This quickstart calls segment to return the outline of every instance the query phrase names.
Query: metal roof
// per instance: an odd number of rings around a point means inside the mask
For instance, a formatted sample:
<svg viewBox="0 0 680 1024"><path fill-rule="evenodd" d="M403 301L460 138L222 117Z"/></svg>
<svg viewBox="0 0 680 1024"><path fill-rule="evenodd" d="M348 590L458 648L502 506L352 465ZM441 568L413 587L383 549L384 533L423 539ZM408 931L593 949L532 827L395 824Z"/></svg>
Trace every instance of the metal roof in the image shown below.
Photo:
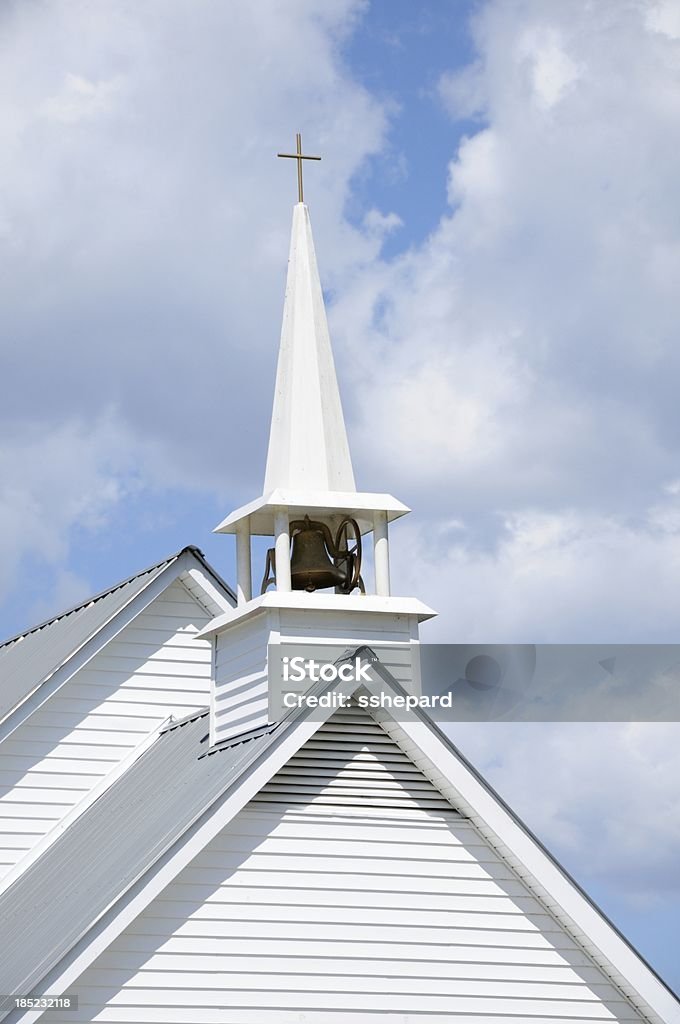
<svg viewBox="0 0 680 1024"><path fill-rule="evenodd" d="M158 563L128 578L82 603L0 644L0 720L58 669L108 622L165 570L188 552L195 557L224 591L233 598L231 590L207 563L198 548L189 546Z"/></svg>
<svg viewBox="0 0 680 1024"><path fill-rule="evenodd" d="M247 734L221 746L211 757L202 756L208 749L208 710L169 727L158 739L67 831L0 896L0 917L5 935L0 973L0 993L29 993L117 898L155 862L215 800L237 781L246 767L272 744L279 727L273 725L255 735Z"/></svg>
<svg viewBox="0 0 680 1024"><path fill-rule="evenodd" d="M142 879L193 825L247 778L255 764L270 753L313 713L308 709L295 711L283 722L245 733L215 747L209 747L208 709L168 726L153 745L65 833L0 896L0 916L6 936L0 968L0 993L30 994L49 975L131 887ZM541 858L563 875L577 899L585 900L619 942L622 936L451 742L422 710L415 708L399 722L385 714L410 743L409 721L425 725L430 736L453 756L468 778L487 792L495 807L531 842ZM363 646L337 660L362 654L370 661L373 672L400 695L406 692L368 647ZM674 994L626 941L627 948L636 955L644 974L675 1000ZM565 927L584 946L585 933L573 932L573 921L559 917ZM318 683L310 692L319 694L338 685ZM654 1013L651 1019L668 1020L676 1018Z"/></svg>

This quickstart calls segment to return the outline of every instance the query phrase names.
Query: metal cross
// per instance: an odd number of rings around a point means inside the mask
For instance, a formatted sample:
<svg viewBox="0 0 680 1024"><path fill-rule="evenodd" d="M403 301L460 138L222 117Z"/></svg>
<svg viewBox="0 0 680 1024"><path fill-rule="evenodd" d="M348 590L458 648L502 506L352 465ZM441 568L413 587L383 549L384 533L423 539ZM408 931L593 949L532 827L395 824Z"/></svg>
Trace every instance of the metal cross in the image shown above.
<svg viewBox="0 0 680 1024"><path fill-rule="evenodd" d="M279 157L297 159L298 192L299 202L303 204L303 180L302 161L305 159L315 160L319 161L322 158L318 156L310 156L302 154L301 133L296 133L296 146L297 152L293 154L279 153L276 155Z"/></svg>

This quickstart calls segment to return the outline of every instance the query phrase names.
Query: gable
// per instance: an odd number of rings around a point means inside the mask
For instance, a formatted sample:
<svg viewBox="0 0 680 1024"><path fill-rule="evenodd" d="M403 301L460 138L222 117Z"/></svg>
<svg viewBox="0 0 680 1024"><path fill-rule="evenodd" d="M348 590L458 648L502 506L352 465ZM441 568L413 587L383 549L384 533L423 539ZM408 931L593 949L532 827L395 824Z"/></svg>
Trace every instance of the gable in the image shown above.
<svg viewBox="0 0 680 1024"><path fill-rule="evenodd" d="M254 798L253 804L285 810L300 806L306 809L334 808L340 812L347 808L347 813L382 817L388 810L409 812L408 816L453 815L459 817L450 804L377 723L365 712L352 708L335 713Z"/></svg>
<svg viewBox="0 0 680 1024"><path fill-rule="evenodd" d="M538 1020L551 1022L644 1020L469 820L461 816L371 717L355 710L335 714L70 987L79 994L80 1009L67 1020L245 1024L286 1024L303 1019L311 1024L363 1024L393 1014L403 1024L426 1018L432 1024Z"/></svg>
<svg viewBox="0 0 680 1024"><path fill-rule="evenodd" d="M239 736L216 748L209 748L204 711L163 730L159 739L0 896L0 917L5 923L4 952L0 962L0 988L6 992L60 993L72 991L76 982L153 903L251 801L251 812L262 790L318 735L322 724L307 711L296 712L277 725ZM458 810L489 850L496 854L530 898L536 900L565 936L621 997L627 1011L615 1007L620 1020L644 1019L652 1024L676 1024L680 1019L680 1003L661 981L428 718L418 711L399 723L381 710L373 719L449 801L449 815ZM141 1011L135 1010L137 995L123 992L119 1006L104 1008L98 1020L195 1020L185 1003L177 1002L179 1016L147 1006ZM414 825L416 815L432 813L419 807L388 810L370 807L374 798L358 802L363 827L385 824L372 815ZM332 816L348 819L348 808L324 804L328 794L318 793L301 812L326 825ZM423 897L424 910L432 907L424 898L430 890L410 889L391 877L390 892L406 897L411 891ZM209 1003L202 1012L205 1020L230 1022L235 1017ZM376 660L372 670L400 697L405 693ZM564 1018L550 1011L549 1020L614 1019L608 1011L590 1018L564 1010ZM10 1012L6 1024L38 1020L41 1011ZM255 1022L261 1019L248 1002L235 1019ZM299 1010L282 1010L275 1020L300 1022ZM373 1020L373 1009L363 1014L352 1008L351 1024ZM365 880L354 872L359 900L367 890ZM508 1008L483 1016L490 1021L505 1019ZM353 686L339 683L333 689L350 697ZM283 809L286 816L301 813L296 806ZM313 693L320 697L329 688L319 685ZM362 917L355 941L363 940ZM431 1021L451 1019L431 1013ZM483 954L490 936L479 942ZM457 1022L469 1019L461 1009ZM409 1015L399 1017L400 1024L409 1023ZM254 813L272 812L259 806ZM305 872L298 872L302 889ZM508 963L516 963L508 949Z"/></svg>
<svg viewBox="0 0 680 1024"><path fill-rule="evenodd" d="M0 744L0 886L12 878L11 870L63 825L61 824L144 749L170 715L181 718L206 706L209 700L211 643L195 639L211 615L177 578L127 626Z"/></svg>
<svg viewBox="0 0 680 1024"><path fill-rule="evenodd" d="M8 640L0 646L0 719L44 681L107 622L147 587L173 560L169 559L128 580L81 605L51 620Z"/></svg>
<svg viewBox="0 0 680 1024"><path fill-rule="evenodd" d="M156 894L178 873L173 864L179 844L182 864L186 864L209 840L203 839L205 812L214 808L225 812L222 799L240 780L245 788L251 781L244 774L268 754L285 730L271 729L221 748L214 756L207 756L207 709L169 726L63 833L0 894L0 920L2 927L0 966L0 991L7 993L60 992L65 981L76 978L108 943L105 938L112 928L114 936L148 904L147 886ZM185 858L182 844L188 841L192 850ZM224 821L230 821L234 814L227 806ZM209 838L220 830L210 822ZM248 801L238 794L237 810ZM286 747L281 763L294 751ZM0 1006L0 1019L8 1012Z"/></svg>
<svg viewBox="0 0 680 1024"><path fill-rule="evenodd" d="M198 548L189 545L176 554L55 617L0 644L0 741L6 738L21 721L31 714L124 627L138 615L176 579L180 579L196 601L213 617L235 604L234 593L208 564Z"/></svg>

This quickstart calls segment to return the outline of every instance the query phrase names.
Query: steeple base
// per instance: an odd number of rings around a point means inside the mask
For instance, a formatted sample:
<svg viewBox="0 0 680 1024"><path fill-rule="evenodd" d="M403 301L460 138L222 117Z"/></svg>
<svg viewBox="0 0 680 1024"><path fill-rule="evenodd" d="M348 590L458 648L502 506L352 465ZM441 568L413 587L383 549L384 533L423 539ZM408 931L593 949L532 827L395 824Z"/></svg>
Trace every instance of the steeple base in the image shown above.
<svg viewBox="0 0 680 1024"><path fill-rule="evenodd" d="M435 612L417 599L295 591L287 592L273 591L260 596L213 620L198 636L213 639L210 729L210 745L280 720L283 703L284 692L305 692L309 685L282 682L280 668L284 657L302 657L333 663L350 649L369 646L408 691L417 696L420 692L419 623L434 616Z"/></svg>

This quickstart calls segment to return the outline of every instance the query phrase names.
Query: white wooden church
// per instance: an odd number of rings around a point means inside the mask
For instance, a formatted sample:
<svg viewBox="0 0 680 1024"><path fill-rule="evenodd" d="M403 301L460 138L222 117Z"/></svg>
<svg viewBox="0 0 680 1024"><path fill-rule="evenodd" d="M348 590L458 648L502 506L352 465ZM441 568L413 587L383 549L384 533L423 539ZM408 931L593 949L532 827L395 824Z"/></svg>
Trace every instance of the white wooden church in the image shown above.
<svg viewBox="0 0 680 1024"><path fill-rule="evenodd" d="M269 688L279 686L267 665L277 645L375 652L370 671L394 695L419 693L418 629L434 613L414 597L393 596L390 589L388 527L409 509L388 494L356 491L307 210L302 201L295 206L275 398L263 496L229 515L216 529L236 537L238 577L234 594L192 546L0 647L0 1018L8 1024L38 1020L127 1024L560 1024L609 1021L680 1024L680 1002L422 710L397 718L389 708L312 711L307 704L272 719ZM263 594L259 582L265 565L250 565L253 536L272 537ZM351 695L366 684L339 681L314 685ZM372 548L370 573L360 573L360 538Z"/></svg>

